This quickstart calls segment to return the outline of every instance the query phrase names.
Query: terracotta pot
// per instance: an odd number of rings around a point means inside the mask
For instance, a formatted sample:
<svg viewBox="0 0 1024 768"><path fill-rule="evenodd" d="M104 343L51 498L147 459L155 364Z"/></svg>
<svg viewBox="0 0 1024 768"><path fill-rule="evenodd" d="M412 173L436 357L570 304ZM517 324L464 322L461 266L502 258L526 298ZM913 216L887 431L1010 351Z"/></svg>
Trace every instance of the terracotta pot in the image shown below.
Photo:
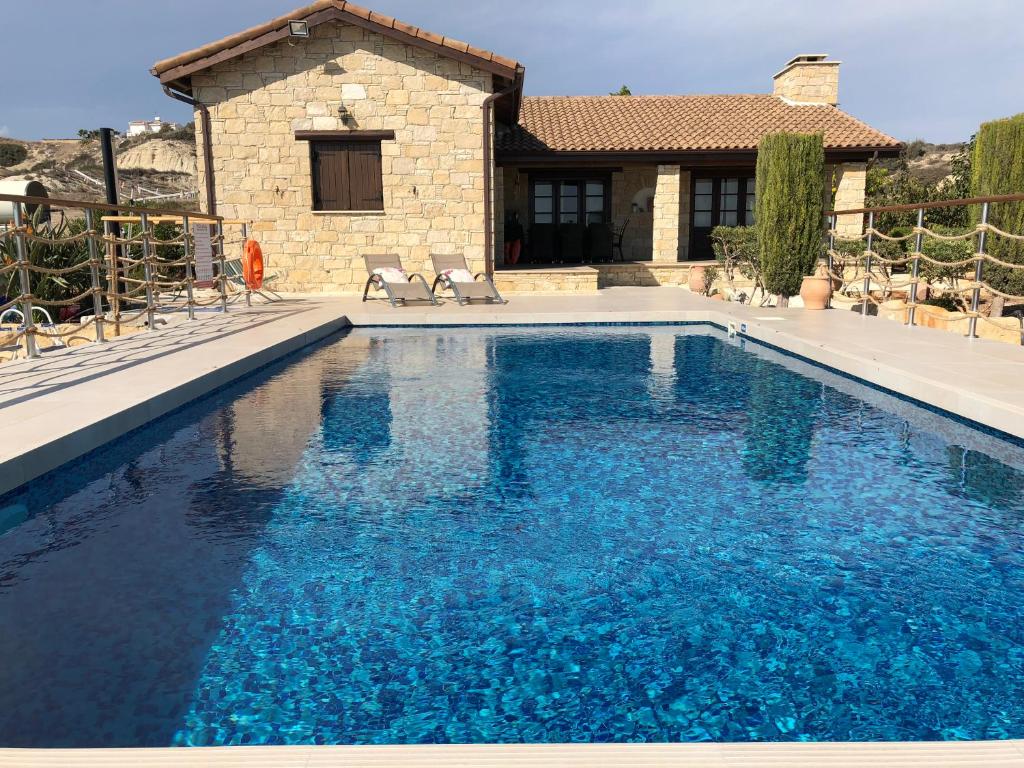
<svg viewBox="0 0 1024 768"><path fill-rule="evenodd" d="M834 292L838 291L842 286L842 280L832 277L829 272L827 264L822 263L816 268L815 277L829 279L831 283L831 291Z"/></svg>
<svg viewBox="0 0 1024 768"><path fill-rule="evenodd" d="M801 285L800 296L803 301L805 309L816 310L822 310L827 308L828 302L832 292L831 283L830 279L819 277L804 277Z"/></svg>
<svg viewBox="0 0 1024 768"><path fill-rule="evenodd" d="M688 286L691 292L703 294L705 290L705 277L706 271L704 266L694 266L689 269Z"/></svg>
<svg viewBox="0 0 1024 768"><path fill-rule="evenodd" d="M929 283L922 281L917 284L916 295L916 299L917 303L921 303L929 299L931 287Z"/></svg>

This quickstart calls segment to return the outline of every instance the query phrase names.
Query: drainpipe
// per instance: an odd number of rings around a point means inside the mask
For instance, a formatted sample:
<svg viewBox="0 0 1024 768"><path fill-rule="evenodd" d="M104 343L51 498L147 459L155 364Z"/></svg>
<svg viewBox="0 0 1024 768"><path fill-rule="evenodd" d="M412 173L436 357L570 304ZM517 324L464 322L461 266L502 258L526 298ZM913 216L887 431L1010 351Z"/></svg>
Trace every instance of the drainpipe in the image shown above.
<svg viewBox="0 0 1024 768"><path fill-rule="evenodd" d="M484 210L485 226L485 272L487 276L493 278L494 272L494 245L493 240L494 232L492 194L492 153L493 121L493 104L498 99L514 93L518 87L518 82L514 82L511 86L499 92L493 93L487 96L482 104L483 116Z"/></svg>
<svg viewBox="0 0 1024 768"><path fill-rule="evenodd" d="M207 214L216 215L215 181L214 176L211 130L211 124L208 107L183 93L173 90L169 85L163 85L163 90L169 97L189 105L200 112L202 125L204 166L205 170L205 186L207 209Z"/></svg>

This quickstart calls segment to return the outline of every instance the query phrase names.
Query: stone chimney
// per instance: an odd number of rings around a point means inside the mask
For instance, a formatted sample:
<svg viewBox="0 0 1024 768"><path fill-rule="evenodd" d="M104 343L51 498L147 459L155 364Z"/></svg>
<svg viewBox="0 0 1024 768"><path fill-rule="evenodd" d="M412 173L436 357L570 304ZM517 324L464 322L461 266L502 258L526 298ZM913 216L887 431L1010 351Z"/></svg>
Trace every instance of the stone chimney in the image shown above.
<svg viewBox="0 0 1024 768"><path fill-rule="evenodd" d="M839 71L840 61L826 61L828 54L800 54L789 61L784 68L773 77L773 95L798 103L828 104L834 106L838 104Z"/></svg>

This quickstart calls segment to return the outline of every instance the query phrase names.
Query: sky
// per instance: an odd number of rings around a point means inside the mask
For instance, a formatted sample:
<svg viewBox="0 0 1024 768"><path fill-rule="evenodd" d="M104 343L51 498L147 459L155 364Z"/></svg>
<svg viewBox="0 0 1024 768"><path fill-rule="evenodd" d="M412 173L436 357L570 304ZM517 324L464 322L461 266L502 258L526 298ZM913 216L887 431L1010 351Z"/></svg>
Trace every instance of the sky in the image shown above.
<svg viewBox="0 0 1024 768"><path fill-rule="evenodd" d="M1024 3L1019 0L822 0L638 0L628 5L619 0L363 0L362 4L415 25L520 60L526 67L527 95L604 94L626 83L634 94L729 93L771 92L771 77L796 53L826 53L841 62L840 107L902 141L920 138L937 143L967 140L982 121L1024 111L1024 57L1019 30L1024 29ZM155 117L182 122L192 119L188 108L167 98L149 72L152 63L291 11L301 0L52 0L44 3L0 0L4 32L0 42L0 134L25 139L73 137L79 129L106 126L125 131L129 120Z"/></svg>

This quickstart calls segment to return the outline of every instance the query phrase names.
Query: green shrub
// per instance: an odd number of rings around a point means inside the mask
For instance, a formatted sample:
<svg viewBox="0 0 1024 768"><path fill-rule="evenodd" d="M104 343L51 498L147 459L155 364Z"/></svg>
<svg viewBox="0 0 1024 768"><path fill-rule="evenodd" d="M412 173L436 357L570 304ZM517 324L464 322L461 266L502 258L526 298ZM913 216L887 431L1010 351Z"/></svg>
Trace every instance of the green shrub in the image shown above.
<svg viewBox="0 0 1024 768"><path fill-rule="evenodd" d="M1012 117L982 124L976 137L972 168L972 193L978 196L1024 193L1024 113ZM998 290L1015 295L1024 295L1024 269L1013 269L986 263L984 270L984 280ZM989 222L1004 231L1019 235L1024 233L1024 203L995 203L990 206ZM986 251L1000 260L1024 265L1024 241L1015 241L989 234L986 244ZM1002 301L997 301L992 314L1001 314ZM980 214L976 211L975 222Z"/></svg>
<svg viewBox="0 0 1024 768"><path fill-rule="evenodd" d="M755 289L763 287L757 236L755 227L741 226L734 227L726 226L717 226L710 233L713 250L728 286L733 290L735 277L738 271L744 278L754 281Z"/></svg>
<svg viewBox="0 0 1024 768"><path fill-rule="evenodd" d="M919 303L929 306L935 306L951 312L958 312L963 311L963 307L959 299L951 295L943 295L937 297L929 298Z"/></svg>
<svg viewBox="0 0 1024 768"><path fill-rule="evenodd" d="M28 155L27 149L23 145L11 143L0 143L0 167L9 167L23 162L27 159Z"/></svg>
<svg viewBox="0 0 1024 768"><path fill-rule="evenodd" d="M822 134L775 133L765 136L759 144L756 173L756 226L760 260L766 291L786 298L799 293L802 278L812 273L821 252L823 225L824 155Z"/></svg>
<svg viewBox="0 0 1024 768"><path fill-rule="evenodd" d="M969 259L974 255L976 244L975 238L950 241L940 240L925 236L922 245L922 254L943 264L933 264L923 259L920 263L920 278L929 282L947 281L955 288L959 279L967 272L972 270L972 265L956 265L955 263ZM963 233L964 229L957 229L936 225L930 225L930 229L937 234L949 236Z"/></svg>
<svg viewBox="0 0 1024 768"><path fill-rule="evenodd" d="M91 274L87 264L90 257L87 242L51 243L43 241L32 240L27 242L27 257L30 264L48 269L62 269L81 264L80 268L62 275L52 275L30 272L30 291L42 306L46 307L46 302L67 300L82 293L91 286ZM59 241L85 231L85 222L81 218L63 221L58 226L50 227L43 224L40 217L43 210L37 208L32 227L37 235ZM0 293L10 299L20 295L20 273L16 270L6 274L0 284ZM16 242L13 236L0 241L0 263L9 264L17 260ZM79 309L92 308L92 298L87 296L79 302ZM61 307L48 307L56 321Z"/></svg>

